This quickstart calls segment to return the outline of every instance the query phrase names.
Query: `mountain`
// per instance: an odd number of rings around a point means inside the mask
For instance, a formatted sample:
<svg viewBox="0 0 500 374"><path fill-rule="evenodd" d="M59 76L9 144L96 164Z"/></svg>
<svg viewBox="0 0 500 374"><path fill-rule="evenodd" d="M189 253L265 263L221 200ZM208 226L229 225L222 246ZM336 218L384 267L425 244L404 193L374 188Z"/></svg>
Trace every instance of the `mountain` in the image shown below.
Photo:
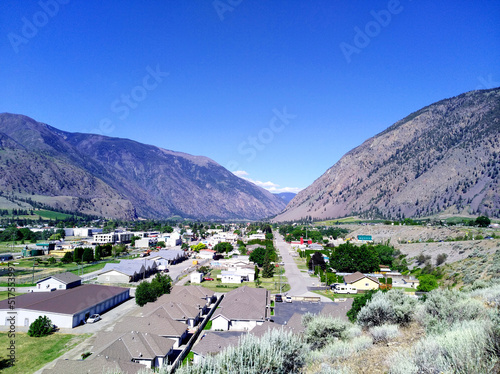
<svg viewBox="0 0 500 374"><path fill-rule="evenodd" d="M11 199L31 199L56 208L109 217L131 219L136 217L153 218L166 218L174 216L199 219L261 219L280 212L286 204L278 197L263 189L236 176L209 158L166 150L155 146L142 144L131 140L88 134L65 132L22 115L3 113L0 117L0 193Z"/></svg>
<svg viewBox="0 0 500 374"><path fill-rule="evenodd" d="M500 88L487 90L473 91L429 105L399 121L346 154L311 185L297 194L284 211L276 217L275 221L289 221L307 218L317 219L336 218L355 215L367 218L378 218L424 217L439 214L481 214L499 218L500 200L499 194L500 148Z"/></svg>
<svg viewBox="0 0 500 374"><path fill-rule="evenodd" d="M296 193L288 192L283 192L281 193L275 193L274 195L278 196L280 198L287 204L296 196Z"/></svg>

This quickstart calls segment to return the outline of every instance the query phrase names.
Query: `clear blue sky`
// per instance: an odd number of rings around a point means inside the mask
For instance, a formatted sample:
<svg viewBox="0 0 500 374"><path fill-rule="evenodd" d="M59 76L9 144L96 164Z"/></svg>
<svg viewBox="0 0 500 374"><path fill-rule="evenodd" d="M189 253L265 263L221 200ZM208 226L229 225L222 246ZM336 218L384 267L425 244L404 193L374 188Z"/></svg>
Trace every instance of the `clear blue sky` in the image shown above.
<svg viewBox="0 0 500 374"><path fill-rule="evenodd" d="M226 0L96 1L57 0L25 1L6 0L0 3L0 111L24 114L63 130L74 132L91 132L127 138L173 150L207 156L240 175L280 191L305 188L350 150L410 113L436 101L474 89L500 86L500 1L308 1L288 0L274 1Z"/></svg>

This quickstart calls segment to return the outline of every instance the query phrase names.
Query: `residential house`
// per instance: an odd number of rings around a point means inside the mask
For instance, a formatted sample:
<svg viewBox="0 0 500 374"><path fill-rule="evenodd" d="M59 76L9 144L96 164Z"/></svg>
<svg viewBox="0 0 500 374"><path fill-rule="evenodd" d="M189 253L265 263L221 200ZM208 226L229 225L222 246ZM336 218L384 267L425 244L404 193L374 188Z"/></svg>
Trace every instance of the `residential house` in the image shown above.
<svg viewBox="0 0 500 374"><path fill-rule="evenodd" d="M201 283L203 278L203 274L198 272L194 272L190 274L190 281L192 284L195 283Z"/></svg>
<svg viewBox="0 0 500 374"><path fill-rule="evenodd" d="M135 282L141 279L144 279L157 272L157 266L156 262L149 259L137 259L133 260L121 260L120 263L106 263L104 267L98 276L97 281L101 283L122 283Z"/></svg>
<svg viewBox="0 0 500 374"><path fill-rule="evenodd" d="M57 360L53 368L43 370L42 374L78 374L101 373L109 373L144 374L153 373L153 371L140 364L131 361L115 360L108 357L101 356L95 357L91 356L85 360Z"/></svg>
<svg viewBox="0 0 500 374"><path fill-rule="evenodd" d="M195 344L191 350L193 354L193 363L198 363L208 356L215 355L219 353L226 348L230 346L237 346L241 337L245 332L241 331L226 332L222 333L218 332L206 331L201 337L199 341Z"/></svg>
<svg viewBox="0 0 500 374"><path fill-rule="evenodd" d="M216 251L215 250L207 249L203 249L199 251L198 256L199 258L206 259L213 259L213 258L216 253Z"/></svg>
<svg viewBox="0 0 500 374"><path fill-rule="evenodd" d="M188 336L188 326L184 323L167 318L159 317L153 314L146 317L134 317L128 316L123 318L120 322L116 323L113 329L113 332L121 333L133 331L144 333L155 334L164 338L172 339L174 348L178 348Z"/></svg>
<svg viewBox="0 0 500 374"><path fill-rule="evenodd" d="M99 332L96 336L94 344L92 357L101 357L110 358L116 360L133 362L141 364L148 368L153 368L160 369L169 364L169 356L173 353L174 341L152 333L139 332L135 331L121 332L116 332Z"/></svg>
<svg viewBox="0 0 500 374"><path fill-rule="evenodd" d="M177 295L168 294L163 295L154 302L146 304L142 309L142 316L147 317L154 315L163 318L169 318L186 324L191 328L197 325L203 313L204 307L203 303L199 302L195 306L190 303L184 303L178 299Z"/></svg>
<svg viewBox="0 0 500 374"><path fill-rule="evenodd" d="M75 274L68 272L63 273L59 273L40 280L37 282L35 287L31 292L49 292L58 289L60 290L73 288L81 285L81 278Z"/></svg>
<svg viewBox="0 0 500 374"><path fill-rule="evenodd" d="M269 294L268 290L261 288L257 289L244 286L228 292L211 318L212 324L212 330L237 330L250 331L256 326L264 323L269 316L269 312L268 308L269 302Z"/></svg>
<svg viewBox="0 0 500 374"><path fill-rule="evenodd" d="M354 273L349 275L344 275L344 283L350 285L358 290L367 290L378 289L380 285L379 281L376 277L367 276L359 272Z"/></svg>
<svg viewBox="0 0 500 374"><path fill-rule="evenodd" d="M192 286L173 286L170 293L172 295L176 295L186 293L188 293L196 297L198 301L194 302L194 306L200 303L200 301L208 306L209 306L217 301L217 297L214 291L201 286L196 286L190 285Z"/></svg>

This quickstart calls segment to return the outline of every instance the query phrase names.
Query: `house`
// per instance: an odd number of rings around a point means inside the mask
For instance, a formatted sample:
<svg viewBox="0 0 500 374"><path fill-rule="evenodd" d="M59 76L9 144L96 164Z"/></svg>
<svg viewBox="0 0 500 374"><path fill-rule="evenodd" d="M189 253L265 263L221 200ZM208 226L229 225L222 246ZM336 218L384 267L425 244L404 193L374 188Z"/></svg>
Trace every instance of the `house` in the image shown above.
<svg viewBox="0 0 500 374"><path fill-rule="evenodd" d="M198 257L204 259L213 259L213 258L216 253L216 251L215 250L207 249L203 249L199 251Z"/></svg>
<svg viewBox="0 0 500 374"><path fill-rule="evenodd" d="M21 295L15 297L15 305L16 309L15 322L15 326L28 326L36 319L40 316L46 315L56 326L63 328L72 328L84 323L89 316L97 313L101 314L129 299L129 288L125 288L91 284L85 284L69 289L56 290L52 292L34 292ZM8 326L12 320L12 311L7 299L0 301L0 322Z"/></svg>
<svg viewBox="0 0 500 374"><path fill-rule="evenodd" d="M377 278L373 277L367 276L359 272L354 273L349 275L344 276L344 282L346 285L350 285L358 290L366 290L379 289L380 283Z"/></svg>
<svg viewBox="0 0 500 374"><path fill-rule="evenodd" d="M111 233L107 233L105 234L103 233L93 234L93 243L98 244L117 243L122 244L126 243L130 243L131 240L134 234L131 232L115 232Z"/></svg>
<svg viewBox="0 0 500 374"><path fill-rule="evenodd" d="M109 373L146 374L153 373L153 371L140 364L129 361L115 360L102 356L92 357L92 355L85 360L57 360L53 368L43 370L42 374L65 374L69 373L74 374L105 373Z"/></svg>
<svg viewBox="0 0 500 374"><path fill-rule="evenodd" d="M193 354L193 363L198 363L206 357L211 355L215 355L219 353L224 349L230 346L237 346L240 338L245 332L240 331L228 332L221 333L209 331L211 332L205 332L201 337L199 341L195 344L191 350Z"/></svg>
<svg viewBox="0 0 500 374"><path fill-rule="evenodd" d="M221 278L221 282L224 283L235 284L242 283L242 275L234 273L235 272L226 271L222 271L220 275L218 275L218 279L219 277Z"/></svg>
<svg viewBox="0 0 500 374"><path fill-rule="evenodd" d="M190 274L190 282L193 283L200 283L202 282L203 274L198 272L194 272Z"/></svg>
<svg viewBox="0 0 500 374"><path fill-rule="evenodd" d="M145 333L155 334L164 338L172 339L173 343L173 348L178 348L188 336L188 326L184 323L167 318L162 318L153 314L147 317L134 317L128 316L123 318L120 322L116 323L113 329L113 332L122 333L133 331Z"/></svg>
<svg viewBox="0 0 500 374"><path fill-rule="evenodd" d="M170 249L168 250L160 250L157 252L151 253L150 260L156 261L158 266L166 266L184 261L187 257L186 251Z"/></svg>
<svg viewBox="0 0 500 374"><path fill-rule="evenodd" d="M268 306L270 302L268 289L256 289L245 286L228 292L211 318L212 324L212 330L235 330L250 331L256 326L264 323L269 316Z"/></svg>
<svg viewBox="0 0 500 374"><path fill-rule="evenodd" d="M148 259L136 259L134 260L121 260L120 263L106 263L104 267L97 277L97 281L100 283L122 283L135 282L148 277L157 272L157 265L155 261Z"/></svg>
<svg viewBox="0 0 500 374"><path fill-rule="evenodd" d="M415 289L419 286L419 280L417 279L407 279L403 278L402 281L404 287L416 288Z"/></svg>
<svg viewBox="0 0 500 374"><path fill-rule="evenodd" d="M169 364L169 357L173 352L174 341L152 333L146 333L134 331L118 332L99 332L96 336L93 349L93 357L103 357L115 360L134 362L143 365L148 368L160 369Z"/></svg>
<svg viewBox="0 0 500 374"><path fill-rule="evenodd" d="M203 313L204 306L202 301L195 305L190 304L192 303L185 304L181 301L178 301L177 295L165 294L167 295L163 295L154 302L145 304L142 309L142 317L149 317L153 315L163 318L169 318L186 324L190 327L193 327L197 325Z"/></svg>
<svg viewBox="0 0 500 374"><path fill-rule="evenodd" d="M57 289L68 289L76 287L81 285L81 278L75 274L68 272L53 275L49 277L42 279L37 282L35 288L31 290L34 292L47 292L53 291Z"/></svg>
<svg viewBox="0 0 500 374"><path fill-rule="evenodd" d="M236 267L232 267L225 271L221 271L221 274L216 277L221 278L221 283L240 283L244 281L254 281L255 273L255 269L247 267Z"/></svg>
<svg viewBox="0 0 500 374"><path fill-rule="evenodd" d="M214 291L201 286L196 286L190 285L192 286L173 286L170 293L172 295L176 295L188 293L196 297L198 301L194 304L198 304L200 301L208 306L209 306L217 301L217 297Z"/></svg>

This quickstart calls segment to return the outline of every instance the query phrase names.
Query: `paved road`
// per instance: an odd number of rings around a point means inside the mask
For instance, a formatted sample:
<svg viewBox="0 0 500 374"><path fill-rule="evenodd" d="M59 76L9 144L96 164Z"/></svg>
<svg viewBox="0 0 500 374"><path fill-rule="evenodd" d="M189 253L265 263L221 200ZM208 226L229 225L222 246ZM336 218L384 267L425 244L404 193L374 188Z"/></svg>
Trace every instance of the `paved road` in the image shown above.
<svg viewBox="0 0 500 374"><path fill-rule="evenodd" d="M281 235L276 230L274 233L275 240L275 244L280 254L285 265L285 274L291 287L291 288L287 295L296 296L308 296L321 297L321 301L325 302L329 302L333 301L330 299L312 292L308 291L307 287L318 286L319 281L317 277L312 277L306 272L301 272L298 268L291 253L295 252L292 248L290 244L286 243Z"/></svg>

